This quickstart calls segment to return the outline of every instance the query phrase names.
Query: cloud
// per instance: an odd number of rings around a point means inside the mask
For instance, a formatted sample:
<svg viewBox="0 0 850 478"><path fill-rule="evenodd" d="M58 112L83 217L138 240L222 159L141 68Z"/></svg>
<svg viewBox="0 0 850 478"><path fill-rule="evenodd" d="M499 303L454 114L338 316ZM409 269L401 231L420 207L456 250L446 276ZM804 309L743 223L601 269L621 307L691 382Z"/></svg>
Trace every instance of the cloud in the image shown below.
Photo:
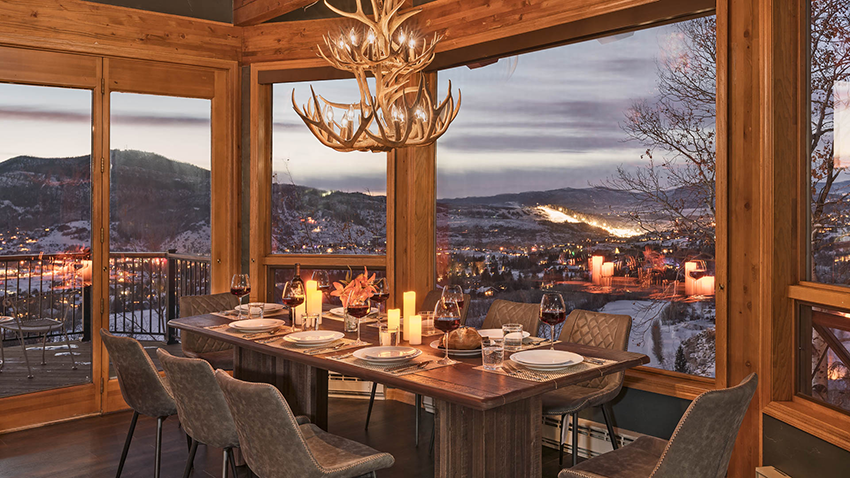
<svg viewBox="0 0 850 478"><path fill-rule="evenodd" d="M578 135L550 135L546 134L528 135L507 135L494 134L490 135L460 135L446 136L440 140L439 145L447 149L462 152L480 152L495 151L507 153L514 152L560 152L583 153L598 151L634 149L632 145L627 144L623 138L613 137L605 135L590 136Z"/></svg>
<svg viewBox="0 0 850 478"><path fill-rule="evenodd" d="M124 125L188 127L201 126L209 127L211 119L197 116L181 115L158 116L153 115L118 113L111 116L112 124ZM0 118L7 120L14 119L32 121L73 122L83 122L90 123L92 119L90 114L77 112L29 108L0 108Z"/></svg>
<svg viewBox="0 0 850 478"><path fill-rule="evenodd" d="M32 120L62 122L91 122L91 115L75 112L48 110L42 110L26 108L14 109L16 108L6 108L0 107L0 119L7 120Z"/></svg>

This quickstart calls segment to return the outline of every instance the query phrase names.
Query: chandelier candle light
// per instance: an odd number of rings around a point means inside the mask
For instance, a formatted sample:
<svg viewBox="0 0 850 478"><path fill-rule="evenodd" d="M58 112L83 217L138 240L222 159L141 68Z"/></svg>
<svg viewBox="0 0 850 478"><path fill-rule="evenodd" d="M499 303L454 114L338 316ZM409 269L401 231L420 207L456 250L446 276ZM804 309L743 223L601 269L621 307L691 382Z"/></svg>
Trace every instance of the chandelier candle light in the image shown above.
<svg viewBox="0 0 850 478"><path fill-rule="evenodd" d="M432 97L432 93L422 72L434 59L436 46L442 38L437 34L430 40L417 38L412 31L400 28L405 21L419 13L421 8L399 13L405 0L371 0L373 15L364 14L361 0L357 0L356 13L343 12L324 0L325 5L338 15L355 20L362 24L324 37L325 47L319 46L319 55L337 69L352 73L358 84L361 102L350 104L330 102L311 89L311 99L301 108L296 104L294 88L292 94L293 108L315 136L325 145L338 151L389 151L396 148L431 145L446 131L459 112L461 96L458 90L458 102L453 99L450 81L446 98L438 104ZM374 96L368 80L374 84Z"/></svg>

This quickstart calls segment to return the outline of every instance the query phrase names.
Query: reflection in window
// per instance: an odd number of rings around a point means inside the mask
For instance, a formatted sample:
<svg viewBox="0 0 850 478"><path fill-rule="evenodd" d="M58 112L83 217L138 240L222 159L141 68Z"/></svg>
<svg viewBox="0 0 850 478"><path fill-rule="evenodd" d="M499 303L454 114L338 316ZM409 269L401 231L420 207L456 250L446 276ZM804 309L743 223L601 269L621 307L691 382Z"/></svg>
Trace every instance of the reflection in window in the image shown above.
<svg viewBox="0 0 850 478"><path fill-rule="evenodd" d="M273 168L271 213L272 239L272 254L386 254L386 216L387 160L386 153L338 152L323 145L316 139L293 110L291 96L294 88L299 105L304 103L310 96L310 83L287 83L274 85L273 112ZM355 80L321 81L321 91L329 100L343 102L360 97Z"/></svg>
<svg viewBox="0 0 850 478"><path fill-rule="evenodd" d="M457 68L440 74L440 91L447 89L449 77L463 92L463 110L437 147L438 284L460 284L473 296L468 322L482 321L493 299L538 303L544 291L561 291L569 307L633 316L630 350L647 353L653 367L711 377L715 372L715 18L709 17L509 58L479 69Z"/></svg>
<svg viewBox="0 0 850 478"><path fill-rule="evenodd" d="M300 277L305 283L309 280L320 280L313 274L318 271L326 272L331 283L337 282L344 284L350 279L364 272L364 268L338 269L308 269L302 268ZM266 299L272 302L282 303L281 299L283 292L284 285L293 278L295 268L284 268L282 267L273 269L274 288L269 288L272 296ZM326 292L323 297L323 303L330 307L341 307L340 298L332 296ZM377 279L386 278L386 271L378 268L369 268L368 271L370 277L374 274ZM372 307L377 307L377 304L373 304Z"/></svg>
<svg viewBox="0 0 850 478"><path fill-rule="evenodd" d="M801 332L801 350L807 352L802 355L800 392L804 395L850 412L850 315L844 312L822 308L803 306L801 312L802 323Z"/></svg>

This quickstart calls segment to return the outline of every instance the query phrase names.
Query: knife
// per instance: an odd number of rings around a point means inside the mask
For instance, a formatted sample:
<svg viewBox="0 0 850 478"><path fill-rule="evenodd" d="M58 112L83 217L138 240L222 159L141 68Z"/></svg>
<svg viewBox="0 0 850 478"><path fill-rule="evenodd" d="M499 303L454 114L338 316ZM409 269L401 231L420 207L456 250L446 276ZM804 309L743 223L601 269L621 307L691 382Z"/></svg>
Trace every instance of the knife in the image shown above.
<svg viewBox="0 0 850 478"><path fill-rule="evenodd" d="M417 364L413 364L389 369L385 370L390 373L395 374L408 371L409 370L422 368L430 364L433 360L429 360Z"/></svg>
<svg viewBox="0 0 850 478"><path fill-rule="evenodd" d="M315 355L329 352L337 350L341 348L347 344L342 340L341 342L333 346L327 346L307 352L305 352L309 355Z"/></svg>

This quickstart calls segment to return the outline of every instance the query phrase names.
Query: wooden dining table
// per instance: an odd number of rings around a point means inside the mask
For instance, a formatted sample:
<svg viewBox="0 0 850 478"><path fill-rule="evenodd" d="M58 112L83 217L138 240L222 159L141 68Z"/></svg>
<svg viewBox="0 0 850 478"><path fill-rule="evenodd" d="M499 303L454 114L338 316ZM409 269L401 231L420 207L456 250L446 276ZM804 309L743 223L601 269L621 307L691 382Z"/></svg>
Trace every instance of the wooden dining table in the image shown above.
<svg viewBox="0 0 850 478"><path fill-rule="evenodd" d="M481 357L466 358L454 357L458 364L404 375L373 370L327 357L351 352L352 349L317 355L311 355L229 335L207 327L224 324L230 321L214 314L169 320L169 326L232 344L234 348L234 377L248 381L270 383L280 390L295 414L307 415L320 427L327 430L328 410L328 370L433 398L436 405L436 432L435 477L541 477L542 445L542 397L546 392L647 363L650 359L643 354L568 343L555 343L556 349L605 360L605 365L544 382L537 382L474 369L481 364ZM363 324L361 328L362 340L378 345L378 329ZM343 322L324 318L321 330L343 331ZM440 336L423 337L423 344L418 347L426 354L441 355L428 345ZM348 333L345 337L354 338L355 334Z"/></svg>

